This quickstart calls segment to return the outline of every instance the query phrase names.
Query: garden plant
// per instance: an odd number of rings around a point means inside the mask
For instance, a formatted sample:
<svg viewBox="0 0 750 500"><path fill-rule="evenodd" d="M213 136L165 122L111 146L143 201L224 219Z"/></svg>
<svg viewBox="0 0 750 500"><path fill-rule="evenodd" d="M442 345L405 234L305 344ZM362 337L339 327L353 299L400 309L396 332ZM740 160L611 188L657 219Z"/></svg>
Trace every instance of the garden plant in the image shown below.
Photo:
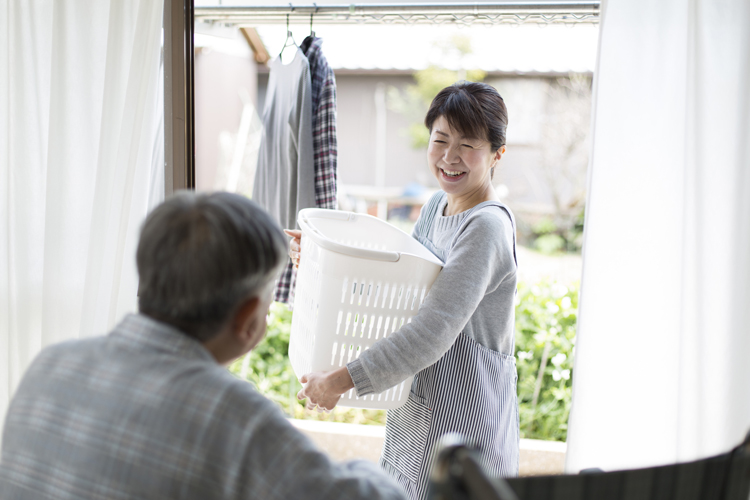
<svg viewBox="0 0 750 500"><path fill-rule="evenodd" d="M516 301L516 344L515 349L518 372L518 390L521 436L525 438L565 441L567 436L567 422L570 409L573 371L573 360L578 302L578 286L546 281L534 284L519 283ZM303 403L297 400L296 394L302 388L293 371L287 355L290 335L292 314L285 305L275 303L270 310L266 337L255 349L232 364L230 370L237 376L254 384L260 392L277 403L289 417L371 425L385 425L386 411L337 408L329 414L306 410Z"/></svg>

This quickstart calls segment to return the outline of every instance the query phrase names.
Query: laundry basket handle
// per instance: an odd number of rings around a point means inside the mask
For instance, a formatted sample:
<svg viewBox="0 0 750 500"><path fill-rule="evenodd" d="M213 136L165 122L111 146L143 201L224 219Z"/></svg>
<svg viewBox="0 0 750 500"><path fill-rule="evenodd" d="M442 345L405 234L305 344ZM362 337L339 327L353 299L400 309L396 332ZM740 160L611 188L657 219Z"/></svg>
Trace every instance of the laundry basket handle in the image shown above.
<svg viewBox="0 0 750 500"><path fill-rule="evenodd" d="M298 223L305 237L309 237L318 245L328 250L350 256L374 260L390 262L397 262L400 258L400 253L394 251L378 250L355 247L339 243L322 234L308 219L319 218L346 221L352 221L361 216L353 213L321 209L302 209L298 215Z"/></svg>

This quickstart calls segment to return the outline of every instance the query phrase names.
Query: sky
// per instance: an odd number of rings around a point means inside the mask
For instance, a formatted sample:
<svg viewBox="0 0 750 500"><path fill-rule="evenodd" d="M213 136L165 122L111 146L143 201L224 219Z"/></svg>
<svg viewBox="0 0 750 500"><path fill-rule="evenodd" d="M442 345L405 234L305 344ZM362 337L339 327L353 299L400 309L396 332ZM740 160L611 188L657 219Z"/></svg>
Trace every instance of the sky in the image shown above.
<svg viewBox="0 0 750 500"><path fill-rule="evenodd" d="M595 25L578 25L571 27L554 25L542 27L536 25L510 26L476 26L465 28L421 25L318 25L313 27L317 37L323 38L323 49L330 65L335 69L394 69L398 70L423 69L434 63L452 69L481 69L485 71L516 72L594 72L599 28ZM286 39L286 26L267 25L256 28L271 56L277 56ZM196 46L212 46L218 50L247 52L221 38L199 34L201 29L197 27ZM457 51L443 48L451 46L456 36L470 41L471 53L461 59ZM294 41L298 44L309 34L309 26L291 25Z"/></svg>
<svg viewBox="0 0 750 500"><path fill-rule="evenodd" d="M333 69L370 69L397 70L422 69L434 63L452 69L482 69L486 71L559 73L572 72L594 72L599 30L597 24L559 25L476 25L467 26L384 24L332 24L326 25L315 23L313 28L317 36L323 39L323 50ZM270 54L277 56L286 39L286 25L281 23L274 25L260 25L256 28ZM455 37L470 39L471 51L470 55L460 58L457 51L446 51L440 47L449 46ZM309 23L299 24L292 22L290 29L297 45L310 33ZM196 5L217 5L219 0L197 0ZM222 5L243 4L248 2L223 0ZM195 40L198 45L214 43L209 40Z"/></svg>

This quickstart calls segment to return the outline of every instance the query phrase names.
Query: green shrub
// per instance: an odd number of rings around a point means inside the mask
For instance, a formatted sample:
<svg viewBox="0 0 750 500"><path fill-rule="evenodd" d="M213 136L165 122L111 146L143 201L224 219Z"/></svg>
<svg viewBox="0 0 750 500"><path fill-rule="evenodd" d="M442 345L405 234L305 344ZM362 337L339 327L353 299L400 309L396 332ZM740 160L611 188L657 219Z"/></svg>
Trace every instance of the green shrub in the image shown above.
<svg viewBox="0 0 750 500"><path fill-rule="evenodd" d="M516 306L516 344L521 437L565 441L571 396L573 355L578 299L577 286L568 287L555 283L545 282L533 285L519 284ZM253 383L258 390L281 406L289 417L373 425L385 425L385 411L337 408L329 414L306 410L303 403L297 400L296 394L302 388L292 369L287 355L291 323L291 313L285 305L274 303L270 309L266 337L255 349L232 364L229 369L239 377Z"/></svg>
<svg viewBox="0 0 750 500"><path fill-rule="evenodd" d="M519 238L527 244L542 253L550 255L565 253L580 253L583 241L583 232L584 210L582 209L574 214L558 214L555 219L549 218L544 218L531 225L519 219Z"/></svg>
<svg viewBox="0 0 750 500"><path fill-rule="evenodd" d="M516 346L521 437L540 439L565 441L567 436L567 424L571 401L573 360L578 302L578 286L567 287L558 283L543 282L533 285L519 284L516 304Z"/></svg>
<svg viewBox="0 0 750 500"><path fill-rule="evenodd" d="M536 238L534 242L534 248L540 252L549 255L557 254L563 251L566 245L566 242L564 238L557 234L551 233L549 234L544 234Z"/></svg>
<svg viewBox="0 0 750 500"><path fill-rule="evenodd" d="M293 371L288 358L288 350L291 326L291 311L281 304L275 303L271 306L267 320L267 331L265 337L253 350L243 357L235 361L230 367L230 371L240 377L253 383L259 391L280 405L288 415L292 414L291 408L297 404L296 393L301 387Z"/></svg>
<svg viewBox="0 0 750 500"><path fill-rule="evenodd" d="M264 395L278 404L289 417L302 419L331 421L369 425L385 425L386 412L382 410L360 410L336 407L332 413L323 413L307 410L302 402L297 399L296 394L302 388L292 368L287 355L290 335L292 314L285 304L273 303L269 311L267 332L263 341L245 356L235 361L230 367L230 371L242 379L250 381Z"/></svg>

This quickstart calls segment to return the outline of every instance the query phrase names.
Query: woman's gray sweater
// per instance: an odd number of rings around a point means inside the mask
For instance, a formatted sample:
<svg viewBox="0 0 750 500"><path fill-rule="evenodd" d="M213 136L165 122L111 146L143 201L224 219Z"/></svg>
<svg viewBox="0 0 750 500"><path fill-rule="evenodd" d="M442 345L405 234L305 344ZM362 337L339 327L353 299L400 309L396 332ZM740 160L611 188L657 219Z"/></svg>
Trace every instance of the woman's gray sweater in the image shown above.
<svg viewBox="0 0 750 500"><path fill-rule="evenodd" d="M415 317L400 329L378 342L347 365L358 396L382 392L438 361L450 348L461 332L488 348L504 354L514 355L514 311L517 280L517 268L514 253L514 229L508 213L496 206L481 207L470 215L452 249L450 245L456 230L469 212L465 212L451 216L442 216L448 199L444 193L427 239L447 254L444 267Z"/></svg>

